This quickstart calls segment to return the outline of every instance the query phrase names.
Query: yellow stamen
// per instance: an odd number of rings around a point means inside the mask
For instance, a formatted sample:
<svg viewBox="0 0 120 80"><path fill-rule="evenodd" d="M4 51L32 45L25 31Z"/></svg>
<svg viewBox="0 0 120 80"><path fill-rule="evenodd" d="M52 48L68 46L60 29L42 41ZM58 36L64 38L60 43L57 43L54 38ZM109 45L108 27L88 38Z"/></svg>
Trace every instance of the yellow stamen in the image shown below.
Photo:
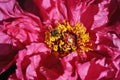
<svg viewBox="0 0 120 80"><path fill-rule="evenodd" d="M91 50L93 50L89 47L91 46L89 33L85 32L87 31L83 24L77 23L73 26L70 25L69 22L64 22L64 24L60 24L59 22L56 28L46 32L45 35L45 42L51 49L54 54L55 52L55 55L59 55L61 56L65 55L64 56L71 52L75 51L80 52L87 52Z"/></svg>
<svg viewBox="0 0 120 80"><path fill-rule="evenodd" d="M58 50L58 45L53 45L53 50L56 51Z"/></svg>

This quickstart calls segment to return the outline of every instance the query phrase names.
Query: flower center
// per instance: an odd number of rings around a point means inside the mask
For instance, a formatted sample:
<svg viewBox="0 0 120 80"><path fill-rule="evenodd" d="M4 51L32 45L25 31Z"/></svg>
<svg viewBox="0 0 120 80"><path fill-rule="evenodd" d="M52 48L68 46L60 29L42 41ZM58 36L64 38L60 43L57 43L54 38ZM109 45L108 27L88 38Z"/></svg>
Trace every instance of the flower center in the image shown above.
<svg viewBox="0 0 120 80"><path fill-rule="evenodd" d="M64 24L62 24L58 23L57 27L54 29L48 30L50 31L45 32L45 43L50 47L52 51L51 53L55 54L57 56L64 56L72 52L74 52L74 51L79 53L80 52L87 52L91 50L93 50L89 47L91 46L89 33L86 32L86 28L82 25L84 24L77 23L73 26L71 26L68 22L64 22Z"/></svg>

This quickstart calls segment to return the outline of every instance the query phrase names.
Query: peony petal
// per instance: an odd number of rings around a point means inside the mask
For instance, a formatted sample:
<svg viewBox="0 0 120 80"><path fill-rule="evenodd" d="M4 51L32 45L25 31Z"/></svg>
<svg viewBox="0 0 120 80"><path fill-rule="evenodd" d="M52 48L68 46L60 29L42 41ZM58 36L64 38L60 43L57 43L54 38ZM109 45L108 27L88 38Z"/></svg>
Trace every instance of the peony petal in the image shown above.
<svg viewBox="0 0 120 80"><path fill-rule="evenodd" d="M13 20L12 19L13 18L19 17L19 14L20 16L22 11L21 8L17 5L19 4L15 1L17 0L7 0L3 1L4 0L0 1L0 10L1 8L0 15L0 21L8 19ZM11 18L11 19L10 19L10 18Z"/></svg>
<svg viewBox="0 0 120 80"><path fill-rule="evenodd" d="M80 22L80 19L81 15L80 17L81 13L83 13L85 6L86 8L85 4L79 1L72 0L70 1L68 0L66 1L67 5L68 16L68 20L69 20L71 24L73 24L77 22Z"/></svg>
<svg viewBox="0 0 120 80"><path fill-rule="evenodd" d="M36 72L33 72L37 70L35 69L40 66L38 64L40 61L40 56L38 55L41 55L36 53L44 52L45 53L47 51L49 51L49 49L47 49L45 45L42 43L33 43L30 45L26 47L28 48L20 51L19 52L18 57L16 65L17 65L16 76L18 79L32 79L32 75L34 77L36 77ZM35 55L33 57L30 55ZM29 72L31 71L34 73ZM14 78L13 75L12 77Z"/></svg>
<svg viewBox="0 0 120 80"><path fill-rule="evenodd" d="M7 70L13 63L14 61L14 57L16 53L17 55L17 51L18 49L14 46L12 45L12 41L10 37L2 32L0 32L0 39L1 37L0 42L0 65L1 63L0 68L0 74Z"/></svg>
<svg viewBox="0 0 120 80"><path fill-rule="evenodd" d="M40 58L40 56L36 55L32 57L30 57L30 61L33 63L29 63L31 64L27 67L26 72L26 76L28 80L30 79L34 79L34 77L37 77L37 74L35 69L39 66Z"/></svg>
<svg viewBox="0 0 120 80"><path fill-rule="evenodd" d="M17 51L15 47L9 44L0 44L0 74L7 70L14 62L14 56L16 55Z"/></svg>
<svg viewBox="0 0 120 80"><path fill-rule="evenodd" d="M107 70L107 68L103 66L102 66L99 64L97 64L93 61L91 61L89 69L86 77L85 76L85 80L90 80L91 79L96 80L103 71ZM94 73L94 75L90 75L93 74ZM105 75L104 74L104 76L105 76Z"/></svg>
<svg viewBox="0 0 120 80"><path fill-rule="evenodd" d="M108 14L109 14L107 5L111 3L109 2L112 0L107 0L105 1L104 1L99 4L98 5L99 9L98 12L94 17L94 22L91 29L92 29L92 30L105 24L108 22Z"/></svg>
<svg viewBox="0 0 120 80"><path fill-rule="evenodd" d="M55 1L47 0L48 1L41 0L43 1L34 0L35 4L38 6L40 14L41 19L47 26L51 25L52 22L59 21L61 22L62 21L65 19L67 19L67 13L64 1L59 0Z"/></svg>
<svg viewBox="0 0 120 80"><path fill-rule="evenodd" d="M109 16L108 14L109 20L109 25L112 25L119 21L120 21L120 16L119 18L120 14L120 10L119 12L120 8L120 1L118 0L111 0L109 7Z"/></svg>
<svg viewBox="0 0 120 80"><path fill-rule="evenodd" d="M76 64L78 71L78 73L81 79L84 80L85 80L85 78L87 75L90 65L90 63L88 61L87 63L81 64Z"/></svg>

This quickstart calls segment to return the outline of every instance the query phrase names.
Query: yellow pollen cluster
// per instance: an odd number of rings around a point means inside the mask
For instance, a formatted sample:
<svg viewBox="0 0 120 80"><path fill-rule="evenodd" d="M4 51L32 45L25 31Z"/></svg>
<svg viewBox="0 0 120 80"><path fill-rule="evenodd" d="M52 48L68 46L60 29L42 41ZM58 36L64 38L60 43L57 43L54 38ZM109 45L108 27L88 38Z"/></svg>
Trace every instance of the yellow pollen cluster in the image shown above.
<svg viewBox="0 0 120 80"><path fill-rule="evenodd" d="M45 43L51 48L52 52L53 53L58 56L58 55L63 56L64 56L71 52L75 51L79 53L80 52L87 52L91 50L93 50L89 47L91 46L89 33L86 33L86 28L82 25L84 24L77 23L73 26L71 26L68 22L64 22L64 24L62 24L58 23L57 27L54 29L50 30L45 33Z"/></svg>

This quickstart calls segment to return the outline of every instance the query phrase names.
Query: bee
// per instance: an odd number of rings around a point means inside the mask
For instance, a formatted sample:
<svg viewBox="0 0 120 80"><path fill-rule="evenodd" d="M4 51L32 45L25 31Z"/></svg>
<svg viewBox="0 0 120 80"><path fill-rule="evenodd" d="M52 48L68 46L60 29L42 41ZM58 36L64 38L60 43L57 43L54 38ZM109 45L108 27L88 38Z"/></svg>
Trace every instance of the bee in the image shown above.
<svg viewBox="0 0 120 80"><path fill-rule="evenodd" d="M60 36L60 32L59 34L58 30L52 30L51 33L51 35L56 37Z"/></svg>

